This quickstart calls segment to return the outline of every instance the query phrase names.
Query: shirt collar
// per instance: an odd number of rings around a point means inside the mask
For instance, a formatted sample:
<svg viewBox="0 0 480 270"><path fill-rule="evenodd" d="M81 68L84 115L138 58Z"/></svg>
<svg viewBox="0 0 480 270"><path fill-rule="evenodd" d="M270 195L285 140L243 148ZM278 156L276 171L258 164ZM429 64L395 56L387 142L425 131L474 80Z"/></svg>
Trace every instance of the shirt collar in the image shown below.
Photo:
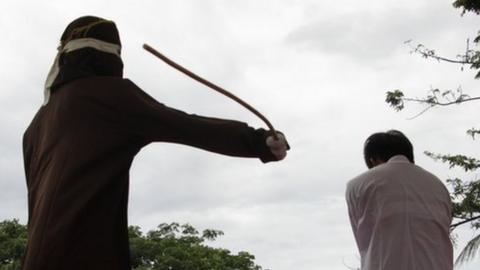
<svg viewBox="0 0 480 270"><path fill-rule="evenodd" d="M386 162L389 163L410 163L410 162L406 156L402 155L396 155L392 157Z"/></svg>

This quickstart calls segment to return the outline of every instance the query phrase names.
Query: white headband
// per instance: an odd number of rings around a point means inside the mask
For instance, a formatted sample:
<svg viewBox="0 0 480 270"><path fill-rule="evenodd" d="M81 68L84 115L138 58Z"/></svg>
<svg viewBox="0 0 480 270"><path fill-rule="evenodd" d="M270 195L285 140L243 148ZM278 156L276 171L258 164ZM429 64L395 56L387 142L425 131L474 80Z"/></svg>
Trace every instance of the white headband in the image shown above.
<svg viewBox="0 0 480 270"><path fill-rule="evenodd" d="M60 46L57 48L58 52L56 56L53 64L49 72L45 83L44 92L44 101L43 105L46 105L48 103L50 96L50 89L53 83L58 75L59 71L59 62L58 64L60 54L67 53L84 48L93 48L100 51L113 54L119 57L121 52L121 46L116 44L110 43L96 39L92 38L82 38L69 41L63 48Z"/></svg>

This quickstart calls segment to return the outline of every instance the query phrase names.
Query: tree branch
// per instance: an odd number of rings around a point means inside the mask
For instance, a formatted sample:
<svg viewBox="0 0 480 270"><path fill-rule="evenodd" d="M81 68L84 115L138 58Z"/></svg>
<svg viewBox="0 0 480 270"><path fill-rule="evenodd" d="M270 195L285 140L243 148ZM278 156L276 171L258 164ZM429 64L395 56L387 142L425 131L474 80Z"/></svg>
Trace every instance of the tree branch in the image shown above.
<svg viewBox="0 0 480 270"><path fill-rule="evenodd" d="M455 104L459 104L467 102L472 101L480 100L480 96L472 97L471 98L468 94L464 94L462 88L460 87L456 90L447 90L441 91L438 89L431 89L430 94L423 98L417 98L405 97L402 91L398 89L391 91L386 91L386 97L385 102L387 103L397 111L403 110L406 102L415 102L428 105L428 107L410 119L416 118L424 113L429 109L435 106L447 106Z"/></svg>
<svg viewBox="0 0 480 270"><path fill-rule="evenodd" d="M473 64L473 62L468 60L454 60L447 58L442 57L435 55L429 55L428 53L422 52L417 52L419 53L426 58L433 58L439 61L443 61L451 63L460 64Z"/></svg>
<svg viewBox="0 0 480 270"><path fill-rule="evenodd" d="M430 109L434 107L434 105L431 105L427 107L423 110L412 117L407 118L407 120L412 120L422 115Z"/></svg>
<svg viewBox="0 0 480 270"><path fill-rule="evenodd" d="M480 215L473 217L462 221L451 225L450 228L452 230L453 230L457 227L466 223L468 223L478 219L480 219Z"/></svg>
<svg viewBox="0 0 480 270"><path fill-rule="evenodd" d="M403 98L403 100L408 101L410 101L422 103L428 103L434 105L445 106L467 102L469 101L480 100L480 97L474 97L472 98L467 98L456 100L449 102L443 102L433 101L429 99L425 99L407 98Z"/></svg>
<svg viewBox="0 0 480 270"><path fill-rule="evenodd" d="M410 53L417 53L424 57L425 58L432 58L437 60L438 61L443 61L451 63L465 65L467 64L472 65L476 62L474 60L475 51L469 49L469 44L470 42L468 38L467 41L466 51L464 55L460 55L456 56L461 59L460 60L456 60L449 58L443 57L436 54L435 50L430 49L425 46L422 44L417 44L415 47L410 44L412 40L405 41L404 43L409 45L408 46L412 49Z"/></svg>

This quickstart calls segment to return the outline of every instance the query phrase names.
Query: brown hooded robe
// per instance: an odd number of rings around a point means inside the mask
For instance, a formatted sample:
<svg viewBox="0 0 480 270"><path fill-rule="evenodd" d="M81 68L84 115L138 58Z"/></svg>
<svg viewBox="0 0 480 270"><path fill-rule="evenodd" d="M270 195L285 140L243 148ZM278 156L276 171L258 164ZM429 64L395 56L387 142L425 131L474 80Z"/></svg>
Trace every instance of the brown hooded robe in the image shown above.
<svg viewBox="0 0 480 270"><path fill-rule="evenodd" d="M267 132L262 129L254 129L241 122L203 117L189 114L162 105L130 81L122 77L117 57L89 49L81 50L62 55L60 74L55 82L49 102L38 111L24 135L24 156L28 193L29 218L27 248L23 265L23 270L86 270L131 269L128 238L127 208L129 184L129 170L134 156L145 146L152 142L169 142L183 144L230 156L259 158L264 162L276 160L265 143ZM114 23L96 25L87 36L119 44L119 40L113 40L105 35L116 29ZM93 17L84 17L73 22L82 25L100 19Z"/></svg>

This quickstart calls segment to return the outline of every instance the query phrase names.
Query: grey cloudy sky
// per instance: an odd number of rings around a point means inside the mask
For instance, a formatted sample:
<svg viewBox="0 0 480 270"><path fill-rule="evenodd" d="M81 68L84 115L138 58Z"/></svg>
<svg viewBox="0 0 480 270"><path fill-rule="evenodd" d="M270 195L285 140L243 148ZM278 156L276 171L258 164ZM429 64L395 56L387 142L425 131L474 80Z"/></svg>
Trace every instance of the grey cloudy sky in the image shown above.
<svg viewBox="0 0 480 270"><path fill-rule="evenodd" d="M226 234L212 245L225 247L235 252L245 250L255 255L258 264L273 270L345 270L360 263L348 220L343 195L346 181L365 170L361 154L363 141L371 133L394 128L404 131L416 148L417 163L443 179L461 174L431 160L422 155L423 150L478 155L478 142L469 140L464 131L478 124L478 103L432 110L413 120L406 120L423 109L412 105L404 112L396 113L384 103L385 91L400 88L414 96L422 96L432 87L455 89L460 86L467 92L478 95L477 84L470 70L461 71L459 66L429 61L412 54L404 42L410 39L436 49L438 53L453 57L465 49L466 38L473 38L479 29L479 17L471 15L460 16L460 11L453 8L450 1L419 0L323 1L316 0L240 1L187 0L165 1L97 1L45 1L7 0L0 3L1 58L0 124L0 220L17 217L24 223L28 220L21 148L21 135L42 102L42 84L55 55L59 37L68 23L79 16L95 15L116 21L122 37L125 75L162 103L191 113L240 120L259 128L263 123L237 104L185 77L142 50L141 45L146 42L195 72L223 86L249 102L266 115L278 129L285 133L293 149L284 162L263 165L257 160L226 157L179 145L154 143L141 151L132 166L129 217L131 223L148 230L163 222L189 222L200 229L211 228L223 230ZM459 247L474 234L466 228L459 231ZM479 269L478 260L460 269Z"/></svg>

